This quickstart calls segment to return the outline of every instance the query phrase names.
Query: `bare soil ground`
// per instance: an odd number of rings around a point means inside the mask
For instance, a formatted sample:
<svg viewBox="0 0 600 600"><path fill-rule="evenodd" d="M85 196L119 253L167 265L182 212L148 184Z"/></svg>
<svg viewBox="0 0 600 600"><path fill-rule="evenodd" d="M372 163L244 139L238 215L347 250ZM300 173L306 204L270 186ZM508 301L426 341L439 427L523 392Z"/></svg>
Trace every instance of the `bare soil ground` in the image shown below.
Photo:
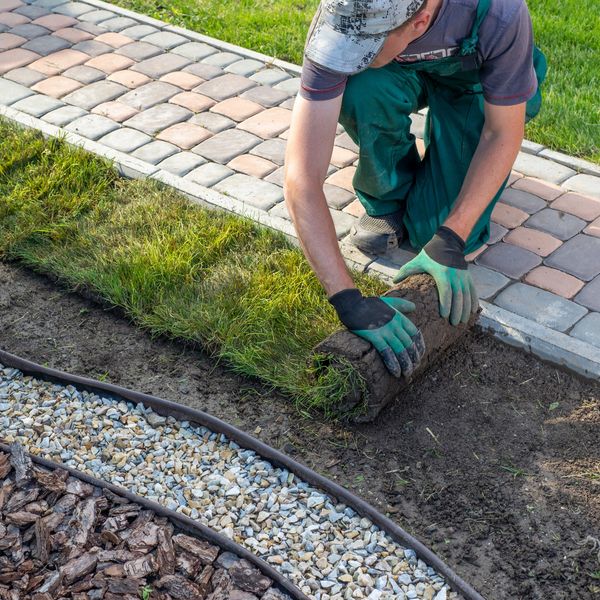
<svg viewBox="0 0 600 600"><path fill-rule="evenodd" d="M0 347L30 360L72 373L105 380L205 410L253 434L260 427L258 437L358 493L427 544L489 600L549 600L600 599L600 385L579 379L476 332L469 335L420 381L411 386L401 402L385 409L374 424L351 426L298 416L290 401L249 380L234 375L198 351L164 339L153 339L120 317L54 285L45 278L11 265L0 264Z"/></svg>

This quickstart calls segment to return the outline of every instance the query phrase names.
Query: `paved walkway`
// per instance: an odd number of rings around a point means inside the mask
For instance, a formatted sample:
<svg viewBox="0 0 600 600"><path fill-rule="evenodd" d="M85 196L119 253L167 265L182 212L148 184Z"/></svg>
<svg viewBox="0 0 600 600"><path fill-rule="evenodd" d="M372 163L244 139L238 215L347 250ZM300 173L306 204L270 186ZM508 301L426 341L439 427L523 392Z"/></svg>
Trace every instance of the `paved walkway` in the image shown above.
<svg viewBox="0 0 600 600"><path fill-rule="evenodd" d="M72 141L116 160L129 175L152 176L175 186L193 198L246 214L293 237L294 233L283 199L282 182L284 153L292 109L299 82L299 68L99 1L0 0L0 114L55 135L58 130L70 132ZM541 355L589 374L592 364L600 362L600 167L526 142L516 162L509 187L494 211L492 236L488 246L469 258L484 305L484 322L502 336ZM352 265L390 279L400 266L414 255L408 247L382 257L367 256L345 243L345 238L362 209L353 192L351 182L357 160L357 148L339 126L325 191L343 251ZM414 135L422 136L424 115L416 114L413 120Z"/></svg>

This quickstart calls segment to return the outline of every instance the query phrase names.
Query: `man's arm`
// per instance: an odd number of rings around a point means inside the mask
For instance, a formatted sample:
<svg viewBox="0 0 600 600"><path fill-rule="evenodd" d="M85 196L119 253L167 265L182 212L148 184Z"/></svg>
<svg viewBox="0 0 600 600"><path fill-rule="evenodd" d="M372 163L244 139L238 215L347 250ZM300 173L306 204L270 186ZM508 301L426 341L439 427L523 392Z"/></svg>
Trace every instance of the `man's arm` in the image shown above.
<svg viewBox="0 0 600 600"><path fill-rule="evenodd" d="M416 327L403 313L415 310L414 304L401 298L364 297L355 286L346 266L339 247L332 218L327 205L323 187L333 148L336 128L342 100L342 95L329 100L311 101L298 96L295 103L286 151L284 192L286 201L305 255L323 286L342 323L351 331L373 344L389 371L397 377L410 376L424 354L425 346L422 335Z"/></svg>
<svg viewBox="0 0 600 600"><path fill-rule="evenodd" d="M329 297L342 290L355 287L347 269L338 244L333 221L326 202L323 188L334 145L335 133L341 106L342 96L328 100L310 101L298 95L295 101L286 149L284 195L304 252L310 264Z"/></svg>
<svg viewBox="0 0 600 600"><path fill-rule="evenodd" d="M510 106L499 106L484 102L485 122L477 149L474 155L460 193L454 206L444 224L458 234L463 240L467 239L473 228L508 175L517 156L524 136L525 111L526 103Z"/></svg>
<svg viewBox="0 0 600 600"><path fill-rule="evenodd" d="M477 149L474 155L461 190L452 210L444 223L433 238L416 257L401 268L394 279L396 283L413 274L425 272L434 277L439 292L441 317L450 318L451 324L465 323L478 306L477 291L464 256L465 242L473 228L508 175L517 155L523 138L526 103L510 106L497 106L484 102L485 122Z"/></svg>

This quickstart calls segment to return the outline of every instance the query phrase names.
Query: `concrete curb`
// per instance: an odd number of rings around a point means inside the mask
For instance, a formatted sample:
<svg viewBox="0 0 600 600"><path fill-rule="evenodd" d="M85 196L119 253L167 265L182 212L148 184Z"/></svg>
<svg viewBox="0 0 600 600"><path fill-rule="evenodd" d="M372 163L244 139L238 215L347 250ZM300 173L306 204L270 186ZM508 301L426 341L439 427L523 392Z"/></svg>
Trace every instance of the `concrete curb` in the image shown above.
<svg viewBox="0 0 600 600"><path fill-rule="evenodd" d="M600 380L600 353L599 349L587 343L551 329L484 301L479 301L483 309L477 324L483 329L509 345L523 349L545 360L573 371L587 378Z"/></svg>

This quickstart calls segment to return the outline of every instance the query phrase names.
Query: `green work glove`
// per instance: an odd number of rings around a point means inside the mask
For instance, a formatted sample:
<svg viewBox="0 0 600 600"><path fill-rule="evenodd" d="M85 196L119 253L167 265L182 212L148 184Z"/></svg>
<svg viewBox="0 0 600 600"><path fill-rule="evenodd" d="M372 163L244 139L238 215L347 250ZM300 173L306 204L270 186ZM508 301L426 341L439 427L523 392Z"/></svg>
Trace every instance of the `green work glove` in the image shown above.
<svg viewBox="0 0 600 600"><path fill-rule="evenodd" d="M476 288L464 256L465 242L453 231L449 227L441 226L430 242L428 242L417 256L400 269L394 279L395 284L414 274L427 273L434 278L439 293L440 309L440 315L444 318L450 317L450 324L455 325L468 322L471 314L477 311L479 302Z"/></svg>
<svg viewBox="0 0 600 600"><path fill-rule="evenodd" d="M385 365L392 375L399 378L402 376L409 377L419 363L425 352L425 344L421 333L415 325L401 313L415 311L415 304L402 298L382 297L364 297L358 289L352 288L338 292L328 299L334 307L341 321L350 331L371 343L380 354Z"/></svg>

